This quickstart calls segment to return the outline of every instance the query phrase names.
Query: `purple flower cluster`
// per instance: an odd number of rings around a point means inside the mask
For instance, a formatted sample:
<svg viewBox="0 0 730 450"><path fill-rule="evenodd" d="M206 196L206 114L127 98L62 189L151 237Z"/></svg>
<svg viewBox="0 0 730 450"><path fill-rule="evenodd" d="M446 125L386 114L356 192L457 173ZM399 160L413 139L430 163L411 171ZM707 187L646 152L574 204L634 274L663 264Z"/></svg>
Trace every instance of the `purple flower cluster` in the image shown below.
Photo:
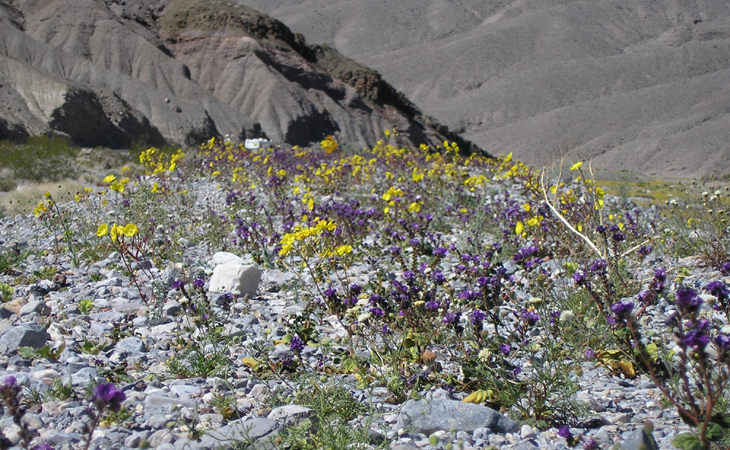
<svg viewBox="0 0 730 450"><path fill-rule="evenodd" d="M626 323L630 319L631 313L634 307L634 303L631 301L626 299L613 304L610 308L614 316L610 316L607 320L610 325L615 326L622 323Z"/></svg>

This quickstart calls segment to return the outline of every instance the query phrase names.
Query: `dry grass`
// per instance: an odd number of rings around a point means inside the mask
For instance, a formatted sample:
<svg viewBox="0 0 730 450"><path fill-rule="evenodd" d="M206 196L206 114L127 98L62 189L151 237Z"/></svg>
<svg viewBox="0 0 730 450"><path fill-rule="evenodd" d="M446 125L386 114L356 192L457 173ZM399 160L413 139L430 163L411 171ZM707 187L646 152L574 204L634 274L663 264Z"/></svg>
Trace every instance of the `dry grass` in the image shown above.
<svg viewBox="0 0 730 450"><path fill-rule="evenodd" d="M32 213L37 204L43 199L45 192L50 192L54 199L59 202L73 200L75 194L82 192L84 188L91 185L82 179L76 180L65 180L57 182L39 183L31 183L25 184L12 191L0 194L0 207L3 215L27 214Z"/></svg>

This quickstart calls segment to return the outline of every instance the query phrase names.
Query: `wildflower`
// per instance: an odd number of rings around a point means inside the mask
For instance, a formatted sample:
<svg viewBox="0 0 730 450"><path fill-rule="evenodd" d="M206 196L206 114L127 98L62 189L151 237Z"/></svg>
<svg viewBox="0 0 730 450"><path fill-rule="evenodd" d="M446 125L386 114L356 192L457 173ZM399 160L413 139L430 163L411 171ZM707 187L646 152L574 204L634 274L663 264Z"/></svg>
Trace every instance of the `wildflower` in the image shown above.
<svg viewBox="0 0 730 450"><path fill-rule="evenodd" d="M92 397L92 401L96 406L99 411L101 411L107 407L113 412L117 412L121 410L121 405L126 399L126 395L121 390L116 388L112 383L101 383L95 387Z"/></svg>
<svg viewBox="0 0 730 450"><path fill-rule="evenodd" d="M429 310L437 310L440 306L440 302L433 300L432 300L425 303L425 308Z"/></svg>
<svg viewBox="0 0 730 450"><path fill-rule="evenodd" d="M290 344L290 350L295 353L300 353L304 348L304 344L302 340L297 336L295 336L291 339Z"/></svg>
<svg viewBox="0 0 730 450"><path fill-rule="evenodd" d="M338 246L335 250L335 253L339 256L343 256L343 255L351 253L353 251L353 247L349 245L340 245L342 246Z"/></svg>
<svg viewBox="0 0 730 450"><path fill-rule="evenodd" d="M44 212L48 210L47 209L44 203L42 202L40 202L36 207L34 210L34 214L37 218L38 217Z"/></svg>
<svg viewBox="0 0 730 450"><path fill-rule="evenodd" d="M684 347L689 348L697 352L703 351L705 347L709 344L710 340L709 336L706 335L703 330L696 329L690 331L680 340L680 344Z"/></svg>
<svg viewBox="0 0 730 450"><path fill-rule="evenodd" d="M730 290L728 290L726 286L722 282L718 281L713 281L706 286L705 290L709 292L716 297L722 302L728 299L730 295Z"/></svg>
<svg viewBox="0 0 730 450"><path fill-rule="evenodd" d="M108 234L109 230L109 228L107 224L102 224L98 227L97 231L97 235L98 237L102 237Z"/></svg>
<svg viewBox="0 0 730 450"><path fill-rule="evenodd" d="M499 344L499 349L502 353L506 355L510 353L511 347L509 344L501 344L500 346Z"/></svg>
<svg viewBox="0 0 730 450"><path fill-rule="evenodd" d="M634 307L634 303L629 300L623 300L614 304L610 308L614 315L608 319L608 320L611 325L615 325L618 323L622 323L628 320L630 314Z"/></svg>
<svg viewBox="0 0 730 450"><path fill-rule="evenodd" d="M675 303L682 313L693 313L698 311L702 303L702 300L693 289L683 289L676 292L676 298Z"/></svg>
<svg viewBox="0 0 730 450"><path fill-rule="evenodd" d="M102 180L106 183L112 183L116 181L116 176L115 176L112 174L111 174L107 176Z"/></svg>
<svg viewBox="0 0 730 450"><path fill-rule="evenodd" d="M172 283L171 288L174 290L178 289L183 288L185 283L184 282L183 280L176 280Z"/></svg>
<svg viewBox="0 0 730 450"><path fill-rule="evenodd" d="M647 246L641 246L637 252L638 257L642 259L648 255L653 251L653 247L651 245Z"/></svg>
<svg viewBox="0 0 730 450"><path fill-rule="evenodd" d="M590 271L599 275L605 274L608 264L606 260L602 259L597 259L590 264L589 269Z"/></svg>
<svg viewBox="0 0 730 450"><path fill-rule="evenodd" d="M136 225L132 224L126 224L128 225L124 226L121 232L124 236L131 237L138 233L138 228Z"/></svg>
<svg viewBox="0 0 730 450"><path fill-rule="evenodd" d="M193 286L196 288L201 289L204 287L205 283L206 282L202 279L195 279L193 282Z"/></svg>
<svg viewBox="0 0 730 450"><path fill-rule="evenodd" d="M489 348L485 348L481 350L480 350L478 354L478 356L479 360L485 363L489 363L491 355L491 350L487 349Z"/></svg>
<svg viewBox="0 0 730 450"><path fill-rule="evenodd" d="M566 444L570 447L573 447L579 443L579 439L572 435L570 431L570 427L567 425L563 425L565 426L560 427L558 431L558 435L566 440Z"/></svg>
<svg viewBox="0 0 730 450"><path fill-rule="evenodd" d="M436 270L432 272L431 277L431 278L434 283L435 284L439 285L444 283L447 281L445 277L441 271L440 270Z"/></svg>
<svg viewBox="0 0 730 450"><path fill-rule="evenodd" d="M385 313L381 308L377 307L373 307L369 309L369 312L373 315L378 317L382 317L386 314Z"/></svg>
<svg viewBox="0 0 730 450"><path fill-rule="evenodd" d="M447 324L452 325L458 324L459 321L461 316L461 312L455 313L450 312L445 314L444 319L443 317L442 322Z"/></svg>
<svg viewBox="0 0 730 450"><path fill-rule="evenodd" d="M570 170L573 171L579 170L583 164L583 162L581 161L579 162L577 162L571 166Z"/></svg>
<svg viewBox="0 0 730 450"><path fill-rule="evenodd" d="M723 351L729 351L730 349L730 336L723 334L719 334L713 341L717 348Z"/></svg>
<svg viewBox="0 0 730 450"><path fill-rule="evenodd" d="M538 313L532 308L528 309L523 309L522 312L522 318L528 325L532 326L536 324L540 319L540 317Z"/></svg>
<svg viewBox="0 0 730 450"><path fill-rule="evenodd" d="M33 446L31 450L55 450L48 444L45 443L41 444Z"/></svg>
<svg viewBox="0 0 730 450"><path fill-rule="evenodd" d="M730 261L726 261L726 262L721 263L720 268L721 273L725 275L730 275Z"/></svg>
<svg viewBox="0 0 730 450"><path fill-rule="evenodd" d="M595 352L590 348L589 348L585 350L584 355L586 359L591 359L595 357Z"/></svg>
<svg viewBox="0 0 730 450"><path fill-rule="evenodd" d="M597 441L596 441L592 438L588 438L588 439L583 445L583 449L586 450L597 450L599 447Z"/></svg>
<svg viewBox="0 0 730 450"><path fill-rule="evenodd" d="M576 271L572 276L573 280L579 285L586 283L586 276L584 272L582 271Z"/></svg>
<svg viewBox="0 0 730 450"><path fill-rule="evenodd" d="M486 316L484 312L478 309L475 309L472 313L471 318L472 322L475 326L479 326L484 321Z"/></svg>

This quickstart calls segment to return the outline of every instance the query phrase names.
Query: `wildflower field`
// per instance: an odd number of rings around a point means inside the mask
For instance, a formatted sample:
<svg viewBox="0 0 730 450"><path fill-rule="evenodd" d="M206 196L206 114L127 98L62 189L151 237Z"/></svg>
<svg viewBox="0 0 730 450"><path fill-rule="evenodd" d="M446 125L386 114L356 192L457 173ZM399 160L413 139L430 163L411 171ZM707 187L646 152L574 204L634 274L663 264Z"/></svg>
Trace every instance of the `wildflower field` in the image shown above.
<svg viewBox="0 0 730 450"><path fill-rule="evenodd" d="M234 387L238 379L275 380L280 387L267 395L269 408L293 403L313 409L319 420L287 425L269 445L276 448L345 448L357 442L386 449L400 434L385 434L384 441L370 442L367 431L347 424L358 417L373 421L385 413L374 404L355 400L351 391L379 392L383 403L398 406L442 389L463 403L485 405L537 430L554 430L555 442L563 447L608 448L610 443L593 437L602 415L576 396L586 363L613 380L646 379L661 399L661 407L680 418L687 430L671 437L674 447L688 449L729 448L730 412L730 238L728 234L729 189L720 182L686 184L659 201L607 195L587 163L573 161L549 174L506 157L465 156L449 141L440 148L403 149L393 145L397 137L389 133L374 148L345 153L332 137L313 148L248 149L215 139L189 151L148 149L122 169L109 172L100 184L72 194L73 201L57 202L49 192L35 204L36 246L5 246L0 250L1 296L8 303L54 273L70 276L105 259L113 262L104 268L121 274L143 304L138 316L159 324L172 302L180 307L171 320L174 337L160 374L138 367L114 366L82 398L92 397L87 449L99 424L125 424L124 394L114 386L163 379L220 379ZM231 332L231 318L256 314L252 306L268 293L207 292L212 270L204 264L219 251L233 253L278 281L266 285L292 309L275 317L277 330ZM104 352L112 342L136 336L133 327L116 324L103 340L76 337L78 353ZM244 415L235 394L218 394L204 402L224 418L219 427ZM38 319L44 326L101 308L89 299L76 298L74 307ZM214 429L192 419L171 425L194 442ZM1 388L6 406L29 394L12 376ZM46 260L42 271L31 278L23 270L30 254ZM453 440L432 434L429 448L453 448ZM19 442L23 448L46 448L40 439ZM34 350L52 357L57 347ZM233 445L243 448L252 443L242 439Z"/></svg>

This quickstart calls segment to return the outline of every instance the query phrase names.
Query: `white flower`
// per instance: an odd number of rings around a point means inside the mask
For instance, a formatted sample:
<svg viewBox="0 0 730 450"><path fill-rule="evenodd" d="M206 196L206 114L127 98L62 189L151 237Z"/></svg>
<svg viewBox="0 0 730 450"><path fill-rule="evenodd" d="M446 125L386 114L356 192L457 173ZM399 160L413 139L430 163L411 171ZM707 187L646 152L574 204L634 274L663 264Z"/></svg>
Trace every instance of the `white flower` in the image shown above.
<svg viewBox="0 0 730 450"><path fill-rule="evenodd" d="M485 363L489 362L490 360L491 355L491 351L486 348L479 351L478 356L479 360Z"/></svg>
<svg viewBox="0 0 730 450"><path fill-rule="evenodd" d="M566 322L566 321L574 319L575 315L574 314L571 310L566 310L561 312L559 320L561 322Z"/></svg>

